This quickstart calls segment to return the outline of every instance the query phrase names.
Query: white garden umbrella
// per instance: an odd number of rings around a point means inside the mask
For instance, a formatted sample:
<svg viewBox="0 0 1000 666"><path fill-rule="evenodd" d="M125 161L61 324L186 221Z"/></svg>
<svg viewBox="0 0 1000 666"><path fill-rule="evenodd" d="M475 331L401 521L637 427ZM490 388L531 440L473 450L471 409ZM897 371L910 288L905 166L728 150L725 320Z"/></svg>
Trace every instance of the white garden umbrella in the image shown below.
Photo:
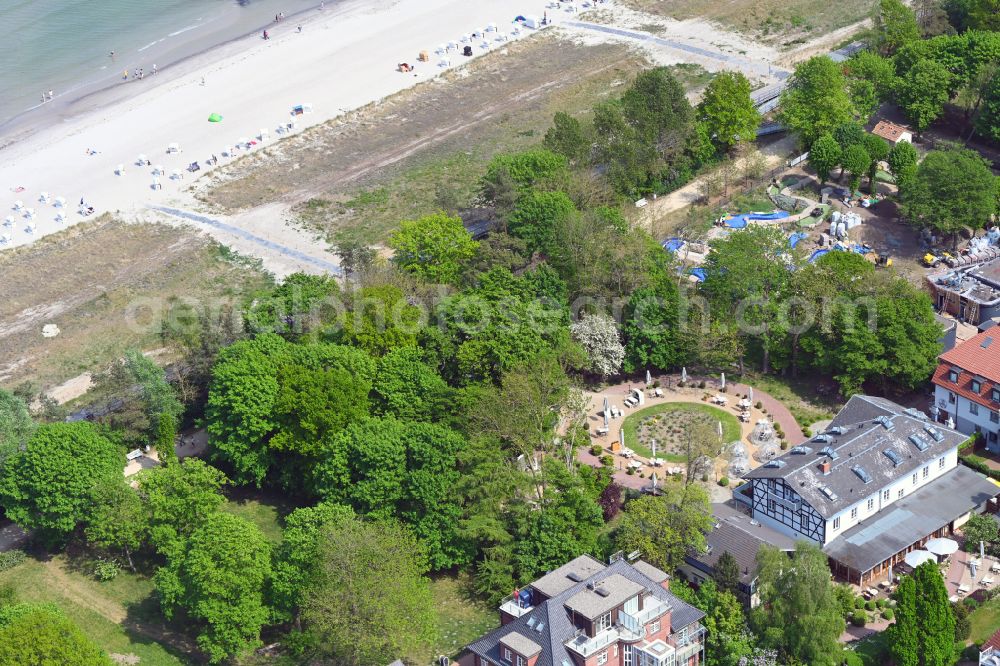
<svg viewBox="0 0 1000 666"><path fill-rule="evenodd" d="M718 432L718 436L721 438L724 435L723 426L720 419L717 423L718 423L718 429L717 427Z"/></svg>
<svg viewBox="0 0 1000 666"><path fill-rule="evenodd" d="M945 556L955 553L958 549L958 543L952 539L944 538L937 538L929 540L925 547L927 551L936 555Z"/></svg>
<svg viewBox="0 0 1000 666"><path fill-rule="evenodd" d="M623 448L624 448L625 444L625 440L624 429L623 427L620 431L620 443Z"/></svg>
<svg viewBox="0 0 1000 666"><path fill-rule="evenodd" d="M726 381L725 374L721 372L720 379L720 388L724 390L726 387Z"/></svg>
<svg viewBox="0 0 1000 666"><path fill-rule="evenodd" d="M686 383L687 381L687 376L686 367L682 367L681 380L681 382Z"/></svg>
<svg viewBox="0 0 1000 666"><path fill-rule="evenodd" d="M748 399L752 405L753 402L753 391L752 387L748 387Z"/></svg>
<svg viewBox="0 0 1000 666"><path fill-rule="evenodd" d="M652 383L651 374L649 370L647 370L646 373L646 384L648 385Z"/></svg>
<svg viewBox="0 0 1000 666"><path fill-rule="evenodd" d="M609 407L610 407L608 398L604 396L603 406L603 410L605 415L607 416L609 412Z"/></svg>
<svg viewBox="0 0 1000 666"><path fill-rule="evenodd" d="M936 555L926 550L916 550L907 554L904 559L905 563L909 566L915 568L928 561L937 561Z"/></svg>

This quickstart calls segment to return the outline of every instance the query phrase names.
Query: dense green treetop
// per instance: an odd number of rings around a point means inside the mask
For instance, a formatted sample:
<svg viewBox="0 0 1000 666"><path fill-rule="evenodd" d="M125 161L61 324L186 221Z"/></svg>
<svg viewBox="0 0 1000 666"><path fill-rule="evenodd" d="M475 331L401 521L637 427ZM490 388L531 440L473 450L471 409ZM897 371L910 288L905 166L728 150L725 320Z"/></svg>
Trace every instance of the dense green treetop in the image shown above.
<svg viewBox="0 0 1000 666"><path fill-rule="evenodd" d="M165 614L169 620L179 610L199 623L198 646L208 654L210 663L219 663L231 657L243 655L260 645L260 630L268 620L269 612L264 602L264 587L271 574L271 547L257 526L244 518L226 513L218 512L209 515L192 533L183 551L170 555L166 565L158 570L153 580Z"/></svg>
<svg viewBox="0 0 1000 666"><path fill-rule="evenodd" d="M0 486L0 501L13 521L25 528L39 530L46 539L59 540L69 535L78 525L88 519L92 510L91 491L95 486L121 481L125 462L123 452L90 422L44 424L38 427L28 441L25 450L8 461Z"/></svg>
<svg viewBox="0 0 1000 666"><path fill-rule="evenodd" d="M785 125L800 137L802 144L808 147L821 135L852 119L854 111L847 89L847 83L841 67L825 56L815 56L797 66L788 86L782 95L780 116Z"/></svg>
<svg viewBox="0 0 1000 666"><path fill-rule="evenodd" d="M760 122L760 116L751 97L751 86L746 77L740 72L721 72L712 78L705 90L697 110L698 117L706 124L710 135L718 145L727 150L740 141L752 141L756 134L756 130Z"/></svg>
<svg viewBox="0 0 1000 666"><path fill-rule="evenodd" d="M0 666L112 666L113 662L106 653L79 629L59 608L51 604L34 604L20 603L0 608Z"/></svg>
<svg viewBox="0 0 1000 666"><path fill-rule="evenodd" d="M466 263L474 256L478 245L465 228L460 217L451 217L444 213L438 213L415 220L403 222L390 238L389 245L394 250L393 261L404 270L430 282L447 283L456 283Z"/></svg>

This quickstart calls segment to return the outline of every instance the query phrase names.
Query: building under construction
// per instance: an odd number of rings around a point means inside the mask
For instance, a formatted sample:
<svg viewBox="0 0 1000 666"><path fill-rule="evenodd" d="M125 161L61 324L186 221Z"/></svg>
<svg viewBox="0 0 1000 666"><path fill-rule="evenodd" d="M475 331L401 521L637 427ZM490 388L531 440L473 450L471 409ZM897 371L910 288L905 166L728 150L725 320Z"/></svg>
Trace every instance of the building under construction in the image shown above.
<svg viewBox="0 0 1000 666"><path fill-rule="evenodd" d="M930 275L926 277L936 306L939 311L948 313L960 320L973 325L1000 315L1000 258L986 263L956 268Z"/></svg>

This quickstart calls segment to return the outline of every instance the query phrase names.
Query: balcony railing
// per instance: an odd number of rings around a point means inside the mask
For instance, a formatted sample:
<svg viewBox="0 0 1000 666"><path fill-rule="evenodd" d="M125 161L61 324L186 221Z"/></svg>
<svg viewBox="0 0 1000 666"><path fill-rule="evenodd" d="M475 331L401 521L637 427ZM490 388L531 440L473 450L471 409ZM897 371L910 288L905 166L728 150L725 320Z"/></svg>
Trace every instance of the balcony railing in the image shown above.
<svg viewBox="0 0 1000 666"><path fill-rule="evenodd" d="M534 608L530 606L524 607L512 600L508 600L500 606L500 611L501 611L513 617L517 618L531 611Z"/></svg>
<svg viewBox="0 0 1000 666"><path fill-rule="evenodd" d="M618 613L618 624L608 628L591 637L582 634L565 644L582 656L587 657L617 641L634 642L644 638L646 634L645 625L668 611L670 606L656 597L650 597L645 600L646 607L634 615L623 612Z"/></svg>
<svg viewBox="0 0 1000 666"><path fill-rule="evenodd" d="M632 633L623 627L613 626L591 637L582 634L567 642L566 647L570 648L582 656L587 657L618 641L623 636L623 632Z"/></svg>

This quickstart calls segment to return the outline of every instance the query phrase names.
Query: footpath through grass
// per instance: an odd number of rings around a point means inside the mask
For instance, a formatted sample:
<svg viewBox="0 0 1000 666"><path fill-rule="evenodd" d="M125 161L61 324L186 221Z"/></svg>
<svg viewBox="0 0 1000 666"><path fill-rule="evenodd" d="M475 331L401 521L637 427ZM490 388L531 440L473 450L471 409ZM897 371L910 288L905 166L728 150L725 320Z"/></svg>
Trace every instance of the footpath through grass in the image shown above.
<svg viewBox="0 0 1000 666"><path fill-rule="evenodd" d="M623 424L625 435L626 446L642 456L651 458L652 450L639 440L638 429L642 421L650 417L663 414L669 418L671 414L701 414L722 422L723 428L723 442L729 442L741 440L741 428L739 422L735 416L715 407L706 404L679 402L668 402L647 407L631 414L626 418ZM686 458L680 454L657 450L657 456L672 462L683 462Z"/></svg>
<svg viewBox="0 0 1000 666"><path fill-rule="evenodd" d="M137 656L142 666L178 666L189 662L181 650L160 643L153 637L161 634L162 620L157 621L157 604L153 596L153 583L147 578L123 571L112 581L102 583L94 579L86 569L88 562L70 559L65 555L56 555L47 560L30 558L20 565L0 573L0 587L11 589L16 599L25 602L51 602L58 606L88 636L109 653Z"/></svg>

